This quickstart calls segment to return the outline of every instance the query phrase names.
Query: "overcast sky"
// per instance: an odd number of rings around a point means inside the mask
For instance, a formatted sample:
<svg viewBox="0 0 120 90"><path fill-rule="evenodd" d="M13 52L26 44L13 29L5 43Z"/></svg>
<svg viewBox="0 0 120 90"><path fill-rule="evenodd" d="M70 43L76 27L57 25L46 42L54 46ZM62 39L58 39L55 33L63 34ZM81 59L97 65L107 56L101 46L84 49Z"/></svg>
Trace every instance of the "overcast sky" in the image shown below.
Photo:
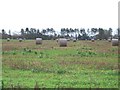
<svg viewBox="0 0 120 90"><path fill-rule="evenodd" d="M5 29L8 34L9 28L12 32L16 31L18 32L23 28L25 29L26 27L33 28L38 28L41 30L42 28L46 29L47 28L51 28L51 27L58 31L61 29L59 28L90 28L94 27L98 28L100 27L108 29L110 27L114 29L116 29L118 26L118 1L120 0L0 0L0 30L3 29Z"/></svg>

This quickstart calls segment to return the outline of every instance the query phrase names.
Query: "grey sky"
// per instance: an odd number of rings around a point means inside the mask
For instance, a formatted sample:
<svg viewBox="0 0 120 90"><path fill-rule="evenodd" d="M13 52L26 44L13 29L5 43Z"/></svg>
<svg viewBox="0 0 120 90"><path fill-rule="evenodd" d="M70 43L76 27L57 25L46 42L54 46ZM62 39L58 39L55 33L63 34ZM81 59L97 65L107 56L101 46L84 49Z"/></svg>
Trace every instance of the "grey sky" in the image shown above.
<svg viewBox="0 0 120 90"><path fill-rule="evenodd" d="M118 1L120 0L0 0L0 12L1 10L0 19L0 29L4 29L3 28L8 32L9 30L9 28L12 32L17 31L17 32L21 30L21 28L27 28L25 27L34 28L38 28L41 30L42 28L46 29L47 28L51 28L51 27L58 31L61 29L59 28L90 28L94 27L98 28L100 27L108 29L110 27L114 29L115 30L118 26Z"/></svg>

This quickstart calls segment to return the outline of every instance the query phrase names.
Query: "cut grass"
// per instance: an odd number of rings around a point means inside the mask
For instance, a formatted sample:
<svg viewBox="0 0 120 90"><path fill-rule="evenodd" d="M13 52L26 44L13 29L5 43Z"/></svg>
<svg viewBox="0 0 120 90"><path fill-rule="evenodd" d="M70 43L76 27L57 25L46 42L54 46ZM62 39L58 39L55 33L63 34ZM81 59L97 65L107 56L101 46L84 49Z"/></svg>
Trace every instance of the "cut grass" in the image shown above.
<svg viewBox="0 0 120 90"><path fill-rule="evenodd" d="M100 70L98 71L94 70L96 71L92 70L94 71L88 70L81 70L81 71L77 73L74 70L74 73L66 73L62 74L56 73L50 73L44 72L38 73L34 73L30 71L13 70L6 70L7 75L5 75L3 74L5 78L4 78L3 82L4 80L5 87L10 87L10 84L13 83L13 85L16 85L16 83L19 83L23 89L25 87L33 88L34 86L35 81L38 81L40 85L44 84L45 87L50 88L55 88L56 86L59 87L66 87L83 88L91 88L89 87L95 88L99 87L104 88L114 88L118 87L118 83L117 72L111 71L113 70L106 71ZM18 78L18 76L21 77L23 78ZM13 74L10 72L14 72ZM59 85L61 86L57 86L57 84Z"/></svg>
<svg viewBox="0 0 120 90"><path fill-rule="evenodd" d="M92 42L86 41L79 41L74 43L70 42L68 43L68 47L59 47L55 41L43 41L43 45L34 45L32 40L28 40L30 41L23 41L21 46L23 45L23 47L18 47L19 46L19 42L15 41L9 42L3 41L3 48L4 48L2 53L3 57L2 61L3 65L3 71L2 69L4 86L9 88L13 86L16 87L19 85L23 88L33 88L35 84L36 80L38 82L39 86L39 87L52 88L59 88L57 87L64 88L114 88L118 88L118 67L117 60L118 56L117 51L117 47L110 47L109 42L101 41L96 43L98 44L93 44ZM101 45L105 46L104 45L105 43L109 46L104 49L102 49ZM29 44L32 44L31 47Z"/></svg>

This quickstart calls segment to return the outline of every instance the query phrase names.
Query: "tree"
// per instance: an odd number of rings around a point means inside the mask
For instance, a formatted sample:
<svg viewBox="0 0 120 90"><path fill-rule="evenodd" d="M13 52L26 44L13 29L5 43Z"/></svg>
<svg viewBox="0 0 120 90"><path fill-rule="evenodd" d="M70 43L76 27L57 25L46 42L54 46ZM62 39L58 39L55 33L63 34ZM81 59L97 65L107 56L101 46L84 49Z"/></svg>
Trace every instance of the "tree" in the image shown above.
<svg viewBox="0 0 120 90"><path fill-rule="evenodd" d="M39 37L41 37L42 33L41 34L39 29L37 29L36 32L36 38Z"/></svg>
<svg viewBox="0 0 120 90"><path fill-rule="evenodd" d="M87 32L87 33L90 38L90 34L91 32L88 27Z"/></svg>
<svg viewBox="0 0 120 90"><path fill-rule="evenodd" d="M109 36L112 40L112 28L109 28L108 33L108 38Z"/></svg>
<svg viewBox="0 0 120 90"><path fill-rule="evenodd" d="M50 35L53 35L55 31L52 27L50 30Z"/></svg>
<svg viewBox="0 0 120 90"><path fill-rule="evenodd" d="M9 34L11 37L11 30L9 30Z"/></svg>
<svg viewBox="0 0 120 90"><path fill-rule="evenodd" d="M5 30L3 28L2 30L2 35L4 35L5 34Z"/></svg>
<svg viewBox="0 0 120 90"><path fill-rule="evenodd" d="M79 29L75 28L74 30L75 34L76 41L77 39L77 34L79 34Z"/></svg>
<svg viewBox="0 0 120 90"><path fill-rule="evenodd" d="M8 33L7 35L4 29L2 29L2 39L6 39L8 37Z"/></svg>
<svg viewBox="0 0 120 90"><path fill-rule="evenodd" d="M11 30L9 30L9 38L11 38Z"/></svg>
<svg viewBox="0 0 120 90"><path fill-rule="evenodd" d="M89 38L89 37L85 32L82 36L82 39L85 40Z"/></svg>
<svg viewBox="0 0 120 90"><path fill-rule="evenodd" d="M29 33L29 28L26 28L24 32L25 32L25 38L28 39L29 39L29 35L30 31Z"/></svg>
<svg viewBox="0 0 120 90"><path fill-rule="evenodd" d="M63 36L64 37L66 32L65 29L66 28L61 28L61 36Z"/></svg>
<svg viewBox="0 0 120 90"><path fill-rule="evenodd" d="M40 34L40 30L38 28L36 31L37 34Z"/></svg>
<svg viewBox="0 0 120 90"><path fill-rule="evenodd" d="M118 33L118 38L120 41L120 28L117 29Z"/></svg>
<svg viewBox="0 0 120 90"><path fill-rule="evenodd" d="M29 28L26 28L25 31L28 35L29 32Z"/></svg>
<svg viewBox="0 0 120 90"><path fill-rule="evenodd" d="M47 30L46 28L48 35L50 31L50 30L48 27Z"/></svg>
<svg viewBox="0 0 120 90"><path fill-rule="evenodd" d="M98 31L99 32L98 37L100 40L104 39L104 29L103 28L99 28Z"/></svg>
<svg viewBox="0 0 120 90"><path fill-rule="evenodd" d="M45 35L47 31L44 29L43 28L41 32L44 36Z"/></svg>
<svg viewBox="0 0 120 90"><path fill-rule="evenodd" d="M71 28L70 27L71 38L73 36L75 31Z"/></svg>
<svg viewBox="0 0 120 90"><path fill-rule="evenodd" d="M24 37L25 33L23 27L21 30L21 36Z"/></svg>
<svg viewBox="0 0 120 90"><path fill-rule="evenodd" d="M91 28L91 34L92 32L94 36L97 32L98 31L97 28Z"/></svg>
<svg viewBox="0 0 120 90"><path fill-rule="evenodd" d="M79 34L78 36L78 40L80 40L82 36Z"/></svg>
<svg viewBox="0 0 120 90"><path fill-rule="evenodd" d="M67 35L68 36L70 32L71 31L67 28L66 27L65 31Z"/></svg>
<svg viewBox="0 0 120 90"><path fill-rule="evenodd" d="M79 30L81 31L80 32L81 34L85 34L85 29L83 28Z"/></svg>

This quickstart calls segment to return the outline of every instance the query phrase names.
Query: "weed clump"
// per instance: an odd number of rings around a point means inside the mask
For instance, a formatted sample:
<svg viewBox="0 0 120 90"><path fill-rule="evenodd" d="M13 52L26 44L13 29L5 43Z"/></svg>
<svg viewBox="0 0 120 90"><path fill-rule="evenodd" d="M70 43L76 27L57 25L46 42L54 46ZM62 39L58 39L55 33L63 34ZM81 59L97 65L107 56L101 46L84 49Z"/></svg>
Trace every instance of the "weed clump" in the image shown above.
<svg viewBox="0 0 120 90"><path fill-rule="evenodd" d="M32 50L28 50L28 52L32 52Z"/></svg>
<svg viewBox="0 0 120 90"><path fill-rule="evenodd" d="M43 58L43 52L40 52L40 55L37 57L42 58Z"/></svg>
<svg viewBox="0 0 120 90"><path fill-rule="evenodd" d="M37 54L36 50L35 53L36 54Z"/></svg>
<svg viewBox="0 0 120 90"><path fill-rule="evenodd" d="M58 69L57 74L65 74L67 72L64 70L59 70Z"/></svg>
<svg viewBox="0 0 120 90"><path fill-rule="evenodd" d="M16 55L16 52L13 52L13 55Z"/></svg>
<svg viewBox="0 0 120 90"><path fill-rule="evenodd" d="M2 55L5 54L3 50Z"/></svg>
<svg viewBox="0 0 120 90"><path fill-rule="evenodd" d="M97 55L95 52L89 51L81 52L79 51L76 53L82 57L84 56L85 57L91 57Z"/></svg>
<svg viewBox="0 0 120 90"><path fill-rule="evenodd" d="M27 49L25 48L22 50L27 51Z"/></svg>
<svg viewBox="0 0 120 90"><path fill-rule="evenodd" d="M25 55L24 51L22 54L23 55Z"/></svg>

